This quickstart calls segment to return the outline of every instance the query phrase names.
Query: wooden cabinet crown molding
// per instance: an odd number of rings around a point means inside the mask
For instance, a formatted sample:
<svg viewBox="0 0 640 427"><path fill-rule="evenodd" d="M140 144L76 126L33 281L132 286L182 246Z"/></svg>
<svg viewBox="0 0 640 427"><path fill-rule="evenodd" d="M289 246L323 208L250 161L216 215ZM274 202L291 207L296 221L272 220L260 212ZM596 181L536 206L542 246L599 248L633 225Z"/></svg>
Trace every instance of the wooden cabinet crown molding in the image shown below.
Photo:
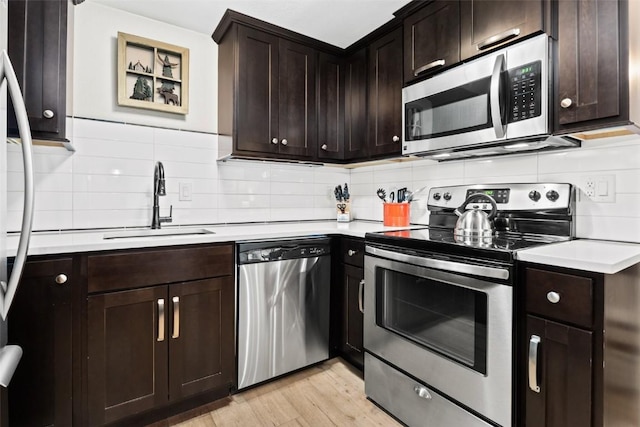
<svg viewBox="0 0 640 427"><path fill-rule="evenodd" d="M299 33L284 28L250 16L228 9L227 9L213 33L211 38L219 45L232 24L236 23L278 36L280 38L307 45L314 48L333 55L344 55L344 49Z"/></svg>

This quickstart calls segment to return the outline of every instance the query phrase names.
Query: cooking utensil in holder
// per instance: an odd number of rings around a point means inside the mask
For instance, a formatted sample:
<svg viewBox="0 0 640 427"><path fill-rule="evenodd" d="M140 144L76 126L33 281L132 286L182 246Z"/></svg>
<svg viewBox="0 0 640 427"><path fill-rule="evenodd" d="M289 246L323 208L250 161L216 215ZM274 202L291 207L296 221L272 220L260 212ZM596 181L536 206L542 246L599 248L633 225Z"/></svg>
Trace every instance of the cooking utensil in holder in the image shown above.
<svg viewBox="0 0 640 427"><path fill-rule="evenodd" d="M383 203L383 226L408 226L410 222L410 204L406 202L402 203Z"/></svg>

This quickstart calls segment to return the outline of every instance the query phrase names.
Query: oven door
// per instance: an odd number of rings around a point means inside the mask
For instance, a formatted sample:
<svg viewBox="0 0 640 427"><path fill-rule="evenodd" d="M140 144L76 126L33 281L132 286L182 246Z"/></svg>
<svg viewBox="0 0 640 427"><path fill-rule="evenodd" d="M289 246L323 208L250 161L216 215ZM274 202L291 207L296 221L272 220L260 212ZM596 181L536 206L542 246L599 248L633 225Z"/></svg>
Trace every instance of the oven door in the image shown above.
<svg viewBox="0 0 640 427"><path fill-rule="evenodd" d="M513 289L496 278L508 279L508 269L418 257L368 246L365 261L365 289L364 340L365 350L397 367L492 421L504 426L512 424L512 349ZM471 277L460 273L473 274L484 279Z"/></svg>

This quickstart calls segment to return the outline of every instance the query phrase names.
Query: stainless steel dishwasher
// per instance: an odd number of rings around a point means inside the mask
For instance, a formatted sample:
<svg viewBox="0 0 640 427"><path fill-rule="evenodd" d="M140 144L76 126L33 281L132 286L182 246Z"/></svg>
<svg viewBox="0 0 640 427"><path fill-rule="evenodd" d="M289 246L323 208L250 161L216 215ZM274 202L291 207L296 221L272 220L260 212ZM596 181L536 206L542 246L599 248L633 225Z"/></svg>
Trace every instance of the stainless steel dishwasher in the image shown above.
<svg viewBox="0 0 640 427"><path fill-rule="evenodd" d="M330 238L323 237L273 241L242 242L238 244L238 388L241 389L329 358L329 308L330 286Z"/></svg>

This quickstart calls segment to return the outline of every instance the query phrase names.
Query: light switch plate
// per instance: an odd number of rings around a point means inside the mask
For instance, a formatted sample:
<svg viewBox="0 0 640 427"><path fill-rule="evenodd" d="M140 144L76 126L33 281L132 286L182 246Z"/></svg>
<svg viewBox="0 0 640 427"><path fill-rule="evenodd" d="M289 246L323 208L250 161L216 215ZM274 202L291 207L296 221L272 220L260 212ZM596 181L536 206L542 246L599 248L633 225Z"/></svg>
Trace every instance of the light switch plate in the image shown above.
<svg viewBox="0 0 640 427"><path fill-rule="evenodd" d="M182 201L191 201L192 199L192 184L187 182L183 182L179 183L179 200Z"/></svg>
<svg viewBox="0 0 640 427"><path fill-rule="evenodd" d="M602 202L611 203L615 202L615 190L616 192L615 179L617 177L613 174L607 174L605 175L586 175L582 177L581 189L583 194L591 200L595 202Z"/></svg>

